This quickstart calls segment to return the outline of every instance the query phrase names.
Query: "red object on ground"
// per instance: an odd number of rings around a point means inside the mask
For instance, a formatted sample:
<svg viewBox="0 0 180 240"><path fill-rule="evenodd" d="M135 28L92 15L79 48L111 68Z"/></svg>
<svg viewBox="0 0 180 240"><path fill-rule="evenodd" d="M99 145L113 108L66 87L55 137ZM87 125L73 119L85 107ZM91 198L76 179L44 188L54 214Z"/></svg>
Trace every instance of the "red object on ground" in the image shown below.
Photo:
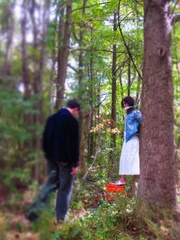
<svg viewBox="0 0 180 240"><path fill-rule="evenodd" d="M106 186L105 199L109 201L109 202L113 202L114 200L115 194L124 192L125 188L125 187L124 185L120 185L106 184Z"/></svg>

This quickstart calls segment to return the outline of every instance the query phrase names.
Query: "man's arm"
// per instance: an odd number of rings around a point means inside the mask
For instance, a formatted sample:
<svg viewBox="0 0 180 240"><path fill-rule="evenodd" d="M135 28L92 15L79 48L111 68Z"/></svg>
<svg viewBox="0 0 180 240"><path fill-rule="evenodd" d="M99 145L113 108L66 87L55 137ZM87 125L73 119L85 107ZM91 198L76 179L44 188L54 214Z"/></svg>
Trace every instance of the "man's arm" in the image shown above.
<svg viewBox="0 0 180 240"><path fill-rule="evenodd" d="M72 168L77 168L79 165L79 128L77 120L73 118L72 118L68 120L70 121L66 121L67 132L66 137L66 143L68 155L69 160L72 166Z"/></svg>
<svg viewBox="0 0 180 240"><path fill-rule="evenodd" d="M78 167L72 167L71 175L76 175L78 172Z"/></svg>

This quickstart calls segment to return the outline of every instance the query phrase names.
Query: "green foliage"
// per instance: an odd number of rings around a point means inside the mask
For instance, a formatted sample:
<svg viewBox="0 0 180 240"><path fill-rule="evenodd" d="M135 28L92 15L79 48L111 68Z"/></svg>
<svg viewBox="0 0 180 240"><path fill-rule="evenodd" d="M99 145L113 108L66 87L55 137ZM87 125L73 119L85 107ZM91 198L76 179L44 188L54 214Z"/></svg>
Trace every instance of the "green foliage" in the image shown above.
<svg viewBox="0 0 180 240"><path fill-rule="evenodd" d="M132 239L127 228L127 221L130 220L133 222L133 215L129 213L129 209L133 210L132 209L134 203L134 199L125 198L118 195L115 200L113 204L108 203L107 201L103 201L99 203L99 207L96 209L90 209L83 217L73 221L74 222L68 222L64 224L54 227L53 231L48 232L52 235L47 235L53 239L62 239L66 240L85 239L89 240L94 239L113 239L111 240L120 239ZM139 239L143 239L143 234L139 234ZM51 229L51 225L48 225L48 228ZM41 223L41 233L43 228Z"/></svg>
<svg viewBox="0 0 180 240"><path fill-rule="evenodd" d="M121 194L117 194L114 199L114 203L109 203L108 201L104 200L103 195L105 183L101 174L98 174L99 178L99 181L97 181L97 175L95 182L83 180L82 179L76 180L70 207L69 220L65 223L54 225L52 210L51 208L47 208L47 211L43 214L38 222L34 226L34 232L38 232L40 234L39 239L59 239L69 240L84 239L103 239L101 240L108 239L112 240L119 239L132 239L129 233L131 231L127 225L128 221L134 222L134 217L132 213L133 207L135 202L134 198L125 197ZM99 198L100 193L102 193L102 197ZM77 212L80 214L75 217ZM97 204L95 207L95 202Z"/></svg>
<svg viewBox="0 0 180 240"><path fill-rule="evenodd" d="M0 123L0 127L2 131L0 140L4 140L6 139L9 141L22 142L31 138L32 138L32 133L28 132L27 129L26 123L24 120L24 115L27 114L32 114L34 115L38 113L38 111L34 109L33 104L34 104L34 100L33 98L28 101L24 101L22 94L18 92L12 90L2 89L0 92L0 103L1 107L0 110L1 114ZM33 126L29 126L27 127L32 127L33 129ZM37 130L40 127L38 126Z"/></svg>
<svg viewBox="0 0 180 240"><path fill-rule="evenodd" d="M54 239L51 237L55 234L53 234L54 223L53 219L54 219L53 213L54 211L52 207L48 207L42 214L40 218L37 223L33 224L33 231L39 233L39 240L45 240Z"/></svg>
<svg viewBox="0 0 180 240"><path fill-rule="evenodd" d="M5 222L3 217L1 212L0 215L0 239L5 239L6 227L6 222Z"/></svg>
<svg viewBox="0 0 180 240"><path fill-rule="evenodd" d="M36 97L31 99L27 101L24 101L22 94L17 91L5 88L0 90L0 114L1 112L0 121L0 127L1 131L0 142L0 156L1 154L0 162L3 167L0 171L2 179L3 184L11 188L11 190L16 188L16 183L26 185L31 179L31 168L29 168L31 160L33 162L37 157L42 158L42 154L39 152L34 152L34 155L32 155L33 151L31 152L29 148L27 142L33 139L34 136L39 137L42 133L42 126L38 125L33 125L33 123L28 125L25 120L25 116L30 114L32 116L38 114L38 111L34 107L34 102L36 101Z"/></svg>
<svg viewBox="0 0 180 240"><path fill-rule="evenodd" d="M159 207L152 205L147 205L146 203L140 202L138 201L134 209L134 215L136 218L136 226L139 228L144 228L153 239L171 239L175 240L180 238L179 229L179 225L180 217L178 212L175 212L170 209L169 210L159 209Z"/></svg>
<svg viewBox="0 0 180 240"><path fill-rule="evenodd" d="M1 0L0 3L0 23L2 27L1 31L4 33L6 32L6 31L9 26L8 23L9 25L9 21L11 16L10 5L13 4L13 0L9 0L5 1L6 0Z"/></svg>
<svg viewBox="0 0 180 240"><path fill-rule="evenodd" d="M128 200L123 197L119 196L117 196L115 202L112 204L108 203L107 201L103 201L99 206L97 210L93 210L88 213L85 219L80 222L81 223L83 228L87 228L88 225L88 231L84 233L84 237L87 239L92 239L92 235L94 240L95 239L120 239L120 237L124 236L126 227L125 218L127 218L127 214L126 210L127 204L129 202L129 198ZM120 203L122 204L117 204Z"/></svg>
<svg viewBox="0 0 180 240"><path fill-rule="evenodd" d="M10 191L15 191L16 189L16 183L19 182L23 184L23 185L27 185L31 180L31 175L30 168L25 168L22 172L22 168L14 168L12 172L8 169L7 169L1 173L1 176L3 180L3 184L8 187Z"/></svg>

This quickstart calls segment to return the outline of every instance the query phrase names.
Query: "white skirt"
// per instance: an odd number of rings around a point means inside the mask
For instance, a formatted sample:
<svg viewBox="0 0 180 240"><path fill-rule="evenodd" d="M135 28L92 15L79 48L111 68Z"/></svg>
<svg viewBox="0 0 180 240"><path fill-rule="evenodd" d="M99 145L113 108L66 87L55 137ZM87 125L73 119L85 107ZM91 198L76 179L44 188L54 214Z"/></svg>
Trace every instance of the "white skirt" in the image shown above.
<svg viewBox="0 0 180 240"><path fill-rule="evenodd" d="M120 158L119 174L122 175L139 175L140 173L140 166L139 149L139 138L136 136L134 136L127 142L124 141Z"/></svg>

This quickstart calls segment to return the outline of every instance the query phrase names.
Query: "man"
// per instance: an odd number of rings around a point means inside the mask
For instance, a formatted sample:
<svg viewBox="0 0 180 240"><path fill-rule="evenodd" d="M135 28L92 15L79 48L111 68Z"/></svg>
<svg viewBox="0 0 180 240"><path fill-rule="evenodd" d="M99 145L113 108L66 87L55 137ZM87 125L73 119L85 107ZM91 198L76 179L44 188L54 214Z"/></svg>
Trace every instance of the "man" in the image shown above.
<svg viewBox="0 0 180 240"><path fill-rule="evenodd" d="M80 104L76 99L72 99L67 102L66 108L62 108L57 112L49 117L46 124L43 136L43 149L45 156L47 160L48 176L48 180L42 188L36 200L32 205L29 211L27 216L30 221L34 221L38 219L39 215L47 204L50 197L51 193L56 191L58 188L58 193L56 201L56 212L57 222L64 221L68 210L69 204L71 197L72 189L74 178L78 171L79 161L79 131L78 122L75 118L80 110Z"/></svg>

